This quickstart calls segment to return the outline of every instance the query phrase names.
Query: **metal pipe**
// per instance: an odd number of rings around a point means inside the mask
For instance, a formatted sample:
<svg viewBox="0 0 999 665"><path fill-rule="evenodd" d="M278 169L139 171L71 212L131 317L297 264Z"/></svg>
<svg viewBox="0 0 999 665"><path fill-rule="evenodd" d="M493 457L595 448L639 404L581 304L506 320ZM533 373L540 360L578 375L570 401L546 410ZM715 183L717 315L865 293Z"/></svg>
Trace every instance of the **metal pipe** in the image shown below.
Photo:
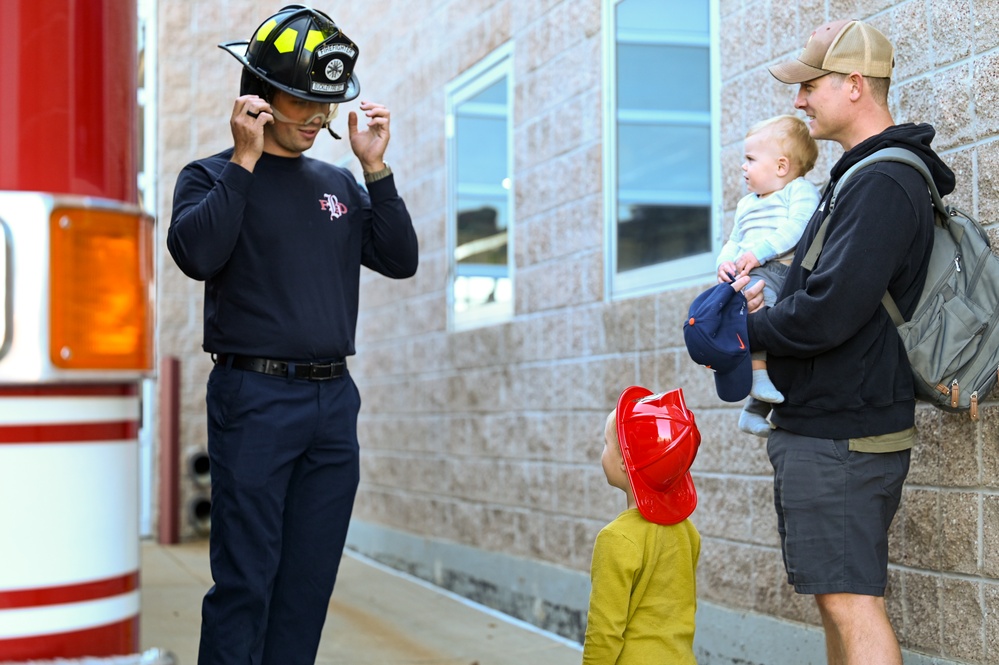
<svg viewBox="0 0 999 665"><path fill-rule="evenodd" d="M180 360L172 356L166 356L161 359L159 379L160 387L160 451L158 540L160 544L175 544L179 542L179 421L180 395Z"/></svg>

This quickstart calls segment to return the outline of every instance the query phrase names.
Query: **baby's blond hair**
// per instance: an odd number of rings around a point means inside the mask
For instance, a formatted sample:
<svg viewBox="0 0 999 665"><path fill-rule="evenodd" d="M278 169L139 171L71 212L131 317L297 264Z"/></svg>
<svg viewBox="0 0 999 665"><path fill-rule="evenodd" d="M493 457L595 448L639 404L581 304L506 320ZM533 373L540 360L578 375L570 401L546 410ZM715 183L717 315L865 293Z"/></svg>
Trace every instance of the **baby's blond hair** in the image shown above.
<svg viewBox="0 0 999 665"><path fill-rule="evenodd" d="M747 133L747 137L764 132L769 131L778 144L783 155L787 157L790 163L790 170L795 177L800 177L808 173L814 166L818 156L818 148L816 143L809 133L807 125L798 117L791 115L779 115L760 122L751 127Z"/></svg>

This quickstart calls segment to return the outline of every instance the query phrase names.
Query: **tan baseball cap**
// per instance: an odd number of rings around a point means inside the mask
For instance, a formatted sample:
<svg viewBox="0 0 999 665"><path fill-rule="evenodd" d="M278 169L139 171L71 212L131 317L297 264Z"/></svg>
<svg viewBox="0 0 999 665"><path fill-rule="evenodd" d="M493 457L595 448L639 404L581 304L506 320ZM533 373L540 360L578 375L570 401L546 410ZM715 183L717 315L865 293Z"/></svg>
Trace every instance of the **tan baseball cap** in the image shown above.
<svg viewBox="0 0 999 665"><path fill-rule="evenodd" d="M891 43L880 31L861 21L855 20L841 20L824 24L812 32L807 43L796 59L774 65L769 68L770 73L783 83L796 84L818 78L832 72L847 74L858 72L864 76L878 78L891 78L894 61L894 51Z"/></svg>

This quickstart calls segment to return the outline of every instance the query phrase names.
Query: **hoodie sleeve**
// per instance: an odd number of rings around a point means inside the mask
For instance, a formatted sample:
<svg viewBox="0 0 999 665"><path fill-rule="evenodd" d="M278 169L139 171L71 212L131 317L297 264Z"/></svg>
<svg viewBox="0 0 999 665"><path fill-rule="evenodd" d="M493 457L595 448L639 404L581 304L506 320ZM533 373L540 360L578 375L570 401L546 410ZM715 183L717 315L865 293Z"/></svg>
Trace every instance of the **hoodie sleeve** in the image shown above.
<svg viewBox="0 0 999 665"><path fill-rule="evenodd" d="M910 262L922 260L922 256L911 257L911 247L916 234L917 204L925 206L925 201L913 201L900 180L920 176L904 165L879 163L853 176L840 193L836 209L829 226L822 252L813 272L804 276L802 285L785 290L786 296L773 307L757 311L747 318L752 348L779 355L805 358L818 355L842 344L870 322L894 276L903 272ZM808 245L816 232L810 227L802 241L802 250ZM794 268L799 266L803 251L798 251Z"/></svg>

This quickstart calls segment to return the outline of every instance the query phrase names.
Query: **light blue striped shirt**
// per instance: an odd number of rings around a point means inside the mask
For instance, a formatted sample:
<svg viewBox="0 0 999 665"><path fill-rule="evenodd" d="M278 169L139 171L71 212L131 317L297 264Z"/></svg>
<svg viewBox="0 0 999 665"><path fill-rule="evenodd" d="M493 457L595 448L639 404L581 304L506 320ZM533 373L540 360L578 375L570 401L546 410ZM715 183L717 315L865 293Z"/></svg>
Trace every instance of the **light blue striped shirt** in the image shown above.
<svg viewBox="0 0 999 665"><path fill-rule="evenodd" d="M803 177L798 177L783 188L763 198L751 193L741 199L737 206L733 228L729 239L723 247L716 262L716 270L726 261L734 261L745 253L750 252L756 257L760 264L792 254L800 239L804 229L819 203L819 193L817 187Z"/></svg>

